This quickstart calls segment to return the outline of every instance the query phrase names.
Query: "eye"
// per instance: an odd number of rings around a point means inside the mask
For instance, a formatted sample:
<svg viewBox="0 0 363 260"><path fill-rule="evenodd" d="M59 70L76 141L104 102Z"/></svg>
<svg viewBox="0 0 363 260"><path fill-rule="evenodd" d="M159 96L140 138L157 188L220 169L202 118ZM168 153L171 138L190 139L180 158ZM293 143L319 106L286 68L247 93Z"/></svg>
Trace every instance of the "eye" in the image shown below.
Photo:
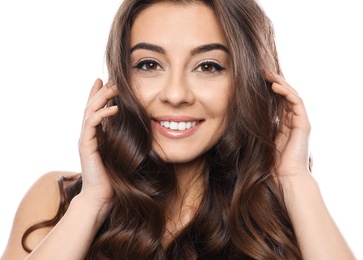
<svg viewBox="0 0 363 260"><path fill-rule="evenodd" d="M220 72L226 69L217 63L209 61L207 61L198 65L198 67L193 71L209 73Z"/></svg>
<svg viewBox="0 0 363 260"><path fill-rule="evenodd" d="M162 67L156 61L152 60L142 60L133 67L139 70L152 72L155 71L162 69Z"/></svg>

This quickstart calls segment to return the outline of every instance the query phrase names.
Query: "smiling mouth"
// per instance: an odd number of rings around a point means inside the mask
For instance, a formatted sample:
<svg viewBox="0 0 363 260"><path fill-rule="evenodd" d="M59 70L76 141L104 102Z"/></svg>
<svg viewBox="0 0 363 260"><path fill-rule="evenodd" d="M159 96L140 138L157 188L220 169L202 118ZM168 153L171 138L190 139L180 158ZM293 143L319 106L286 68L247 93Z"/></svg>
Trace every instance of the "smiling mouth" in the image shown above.
<svg viewBox="0 0 363 260"><path fill-rule="evenodd" d="M159 124L163 127L168 129L181 131L193 128L194 127L200 123L200 121L182 121L178 122L174 121L158 121Z"/></svg>

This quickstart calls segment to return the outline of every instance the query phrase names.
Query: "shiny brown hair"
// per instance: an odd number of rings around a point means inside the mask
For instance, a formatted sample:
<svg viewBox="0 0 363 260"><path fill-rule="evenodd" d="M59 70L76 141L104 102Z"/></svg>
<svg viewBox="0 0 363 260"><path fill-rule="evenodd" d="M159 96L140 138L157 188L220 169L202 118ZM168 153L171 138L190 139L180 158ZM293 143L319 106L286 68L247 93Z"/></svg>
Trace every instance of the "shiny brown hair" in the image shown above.
<svg viewBox="0 0 363 260"><path fill-rule="evenodd" d="M161 244L166 229L165 210L172 201L177 185L173 165L164 163L153 150L150 119L132 91L130 84L130 30L136 16L144 9L161 0L124 0L114 19L109 37L106 54L106 58L109 76L119 88L121 94L111 101L112 105L118 105L119 114L104 121L98 136L100 153L109 175L114 190L113 207L96 236L88 252L87 259L302 259L295 234L284 203L282 190L271 174L271 170L275 168L276 149L274 141L278 128L277 121L284 105L283 100L271 90L271 84L265 80L264 71L281 73L275 46L273 29L271 23L258 3L254 0L173 0L165 1L177 4L201 3L210 7L214 12L225 34L233 65L233 80L234 94L231 101L228 126L222 137L205 155L204 181L206 186L200 206L190 223L180 231L166 249ZM82 179L78 177L71 179L60 179L61 202L55 219L32 226L23 236L23 247L27 249L25 241L27 236L36 229L54 225L63 215L73 197L80 192ZM63 189L64 181L75 182Z"/></svg>

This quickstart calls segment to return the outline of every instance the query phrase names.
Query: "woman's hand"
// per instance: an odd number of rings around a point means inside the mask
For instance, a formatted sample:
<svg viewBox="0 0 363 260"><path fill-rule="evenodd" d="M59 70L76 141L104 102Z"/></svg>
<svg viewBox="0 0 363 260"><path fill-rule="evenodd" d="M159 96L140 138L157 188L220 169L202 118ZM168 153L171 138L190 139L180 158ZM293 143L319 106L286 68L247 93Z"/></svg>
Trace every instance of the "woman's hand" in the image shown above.
<svg viewBox="0 0 363 260"><path fill-rule="evenodd" d="M99 229L107 217L111 206L112 188L107 173L100 156L96 136L97 127L101 127L101 123L103 119L117 114L117 107L106 107L107 101L119 94L116 87L111 82L104 86L101 80L97 79L92 88L85 111L79 145L79 149L82 171L82 190L77 196L73 198L66 212L49 233L49 228L37 230L27 237L27 242L34 249L30 255L21 248L20 242L25 230L30 226L43 220L53 218L57 208L58 201L63 199L63 195L59 196L59 188L56 183L55 178L59 176L64 176L62 172L56 172L44 176L29 190L18 210L9 244L3 257L8 257L7 259L85 259L91 245Z"/></svg>
<svg viewBox="0 0 363 260"><path fill-rule="evenodd" d="M82 172L82 190L79 196L85 197L87 201L96 203L102 206L108 203L112 196L112 188L106 172L105 168L98 150L98 143L96 137L97 128L102 127L101 123L103 119L117 114L118 110L117 106L106 107L107 102L118 93L117 87L110 82L103 86L103 82L99 79L97 79L92 87L84 114L81 136L79 142L79 150Z"/></svg>
<svg viewBox="0 0 363 260"><path fill-rule="evenodd" d="M282 186L284 193L284 200L290 218L302 253L303 259L355 259L355 258L329 213L324 202L317 184L310 173L309 148L308 144L310 132L310 125L304 105L301 99L295 90L280 76L273 74L266 73L266 79L271 82L273 91L286 99L286 105L279 123L279 130L275 141L278 152L275 176L278 181Z"/></svg>
<svg viewBox="0 0 363 260"><path fill-rule="evenodd" d="M309 155L309 145L310 125L304 105L302 100L297 93L281 76L274 74L266 73L266 79L272 83L272 90L286 99L286 105L283 110L283 114L281 118L279 118L279 127L275 142L278 151L277 160L277 168L275 174L279 181L289 179L292 177L307 173L309 173L310 166Z"/></svg>

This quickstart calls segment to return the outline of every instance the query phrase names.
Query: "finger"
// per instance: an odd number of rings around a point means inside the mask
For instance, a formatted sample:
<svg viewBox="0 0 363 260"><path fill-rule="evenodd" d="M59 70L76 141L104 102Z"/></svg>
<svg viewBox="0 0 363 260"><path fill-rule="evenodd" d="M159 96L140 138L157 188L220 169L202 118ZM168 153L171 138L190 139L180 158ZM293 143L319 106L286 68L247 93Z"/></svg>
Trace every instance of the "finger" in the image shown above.
<svg viewBox="0 0 363 260"><path fill-rule="evenodd" d="M291 102L292 103L299 103L301 100L300 96L299 96L295 90L286 83L287 84L281 84L277 82L273 82L272 85L272 89L274 92L287 98L287 100Z"/></svg>
<svg viewBox="0 0 363 260"><path fill-rule="evenodd" d="M297 95L298 95L298 92L289 84L287 82L283 77L277 74L272 73L268 72L265 72L265 76L268 81L272 83L276 83L281 85L288 89Z"/></svg>
<svg viewBox="0 0 363 260"><path fill-rule="evenodd" d="M85 126L88 127L95 127L101 123L103 119L115 115L118 111L118 107L116 106L110 106L112 107L107 107L100 109L96 112L92 114L89 118L86 119L86 123Z"/></svg>
<svg viewBox="0 0 363 260"><path fill-rule="evenodd" d="M91 89L88 99L87 103L91 100L94 95L102 88L103 84L102 80L98 78L97 78L94 83L92 88Z"/></svg>
<svg viewBox="0 0 363 260"><path fill-rule="evenodd" d="M117 85L109 86L106 85L100 89L91 99L89 102L86 107L85 116L86 116L93 113L106 106L107 102L112 98L118 95L118 90L116 86Z"/></svg>
<svg viewBox="0 0 363 260"><path fill-rule="evenodd" d="M115 85L113 80L111 80L104 85L107 87L111 87L111 86Z"/></svg>
<svg viewBox="0 0 363 260"><path fill-rule="evenodd" d="M94 83L89 95L87 103L89 103L99 90L102 89L103 85L103 81L101 79L97 78ZM109 88L113 86L114 85L113 80L110 80L109 82L105 84L105 87Z"/></svg>
<svg viewBox="0 0 363 260"><path fill-rule="evenodd" d="M272 82L272 90L276 93L284 97L287 101L287 105L285 108L288 112L292 112L290 119L291 124L285 120L285 125L287 122L289 126L293 128L298 127L308 130L310 129L310 125L305 107L301 98L298 94L296 90L287 83L284 78L279 75L267 72L265 72L265 76L268 81Z"/></svg>
<svg viewBox="0 0 363 260"><path fill-rule="evenodd" d="M289 110L294 112L297 116L300 116L307 117L307 113L305 107L301 98L291 89L283 85L281 85L277 83L273 83L272 86L272 90L276 93L284 97L285 97L288 102L288 106Z"/></svg>
<svg viewBox="0 0 363 260"><path fill-rule="evenodd" d="M96 134L96 127L101 124L102 120L109 117L116 115L118 111L118 107L116 106L112 106L110 107L106 107L99 110L87 118L85 118L82 131L81 138L79 144L81 146L86 142L94 138Z"/></svg>

